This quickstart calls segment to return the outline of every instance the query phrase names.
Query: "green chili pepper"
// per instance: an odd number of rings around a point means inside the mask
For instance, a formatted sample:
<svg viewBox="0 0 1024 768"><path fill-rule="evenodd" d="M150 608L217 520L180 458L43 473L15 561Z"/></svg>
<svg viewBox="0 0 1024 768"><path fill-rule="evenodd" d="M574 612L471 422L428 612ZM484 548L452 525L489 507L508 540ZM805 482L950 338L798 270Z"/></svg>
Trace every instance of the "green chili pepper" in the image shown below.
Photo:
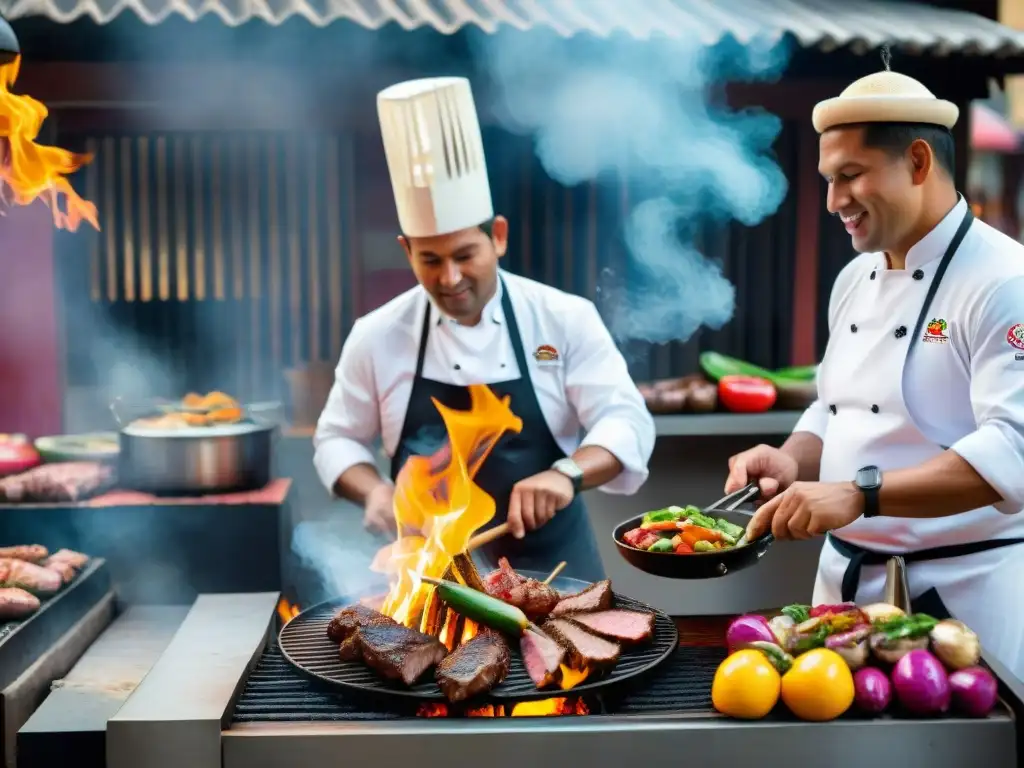
<svg viewBox="0 0 1024 768"><path fill-rule="evenodd" d="M477 590L449 581L427 577L421 577L422 581L435 586L439 597L458 613L474 621L501 632L519 637L531 624L527 617L519 608Z"/></svg>

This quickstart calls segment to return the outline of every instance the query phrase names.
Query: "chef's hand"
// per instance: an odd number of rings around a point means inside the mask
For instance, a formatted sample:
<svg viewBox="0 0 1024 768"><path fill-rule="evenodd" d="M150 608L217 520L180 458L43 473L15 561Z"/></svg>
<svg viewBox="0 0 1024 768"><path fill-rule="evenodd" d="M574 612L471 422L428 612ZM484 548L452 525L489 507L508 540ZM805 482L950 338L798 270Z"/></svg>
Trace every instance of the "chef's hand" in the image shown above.
<svg viewBox="0 0 1024 768"><path fill-rule="evenodd" d="M392 538L397 537L397 525L394 513L394 486L388 482L381 482L367 494L364 506L364 528L370 532L387 535Z"/></svg>
<svg viewBox="0 0 1024 768"><path fill-rule="evenodd" d="M787 489L797 480L799 469L797 462L794 458L777 448L766 445L759 445L753 448L733 456L729 460L728 464L730 472L725 485L725 493L730 494L741 489L754 480L758 481L762 499L770 499L778 493Z"/></svg>
<svg viewBox="0 0 1024 768"><path fill-rule="evenodd" d="M776 539L808 539L845 526L859 518L863 512L863 493L850 482L796 482L761 506L754 514L747 527L747 540L752 540L771 530Z"/></svg>
<svg viewBox="0 0 1024 768"><path fill-rule="evenodd" d="M557 511L570 505L574 497L573 482L566 476L554 470L547 470L521 481L512 488L507 515L507 519L510 533L516 538L523 538L526 532L536 530L550 521Z"/></svg>

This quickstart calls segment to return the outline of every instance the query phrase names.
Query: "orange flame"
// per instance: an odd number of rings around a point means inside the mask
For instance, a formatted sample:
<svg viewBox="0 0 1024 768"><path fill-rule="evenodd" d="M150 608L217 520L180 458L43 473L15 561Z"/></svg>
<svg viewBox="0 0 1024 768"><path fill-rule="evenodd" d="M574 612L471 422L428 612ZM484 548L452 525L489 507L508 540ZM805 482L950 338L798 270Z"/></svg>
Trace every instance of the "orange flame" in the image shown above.
<svg viewBox="0 0 1024 768"><path fill-rule="evenodd" d="M416 620L432 587L421 582L421 576L442 577L455 556L466 551L471 535L494 517L496 506L494 500L471 480L503 434L508 431L520 432L523 422L511 412L509 396L500 399L485 385L470 386L471 407L468 411L455 411L433 399L445 425L449 438L433 456L413 456L404 465L396 480L394 510L400 533L398 541L374 560L397 578L381 611L407 626Z"/></svg>
<svg viewBox="0 0 1024 768"><path fill-rule="evenodd" d="M301 608L297 605L292 605L286 599L281 597L277 606L277 612L283 623L286 623L296 616L301 612Z"/></svg>
<svg viewBox="0 0 1024 768"><path fill-rule="evenodd" d="M13 94L10 90L19 75L21 57L17 55L11 63L0 64L0 200L6 186L10 191L10 203L25 206L40 198L51 208L55 226L75 232L83 220L100 230L95 204L82 199L71 186L66 177L91 161L92 155L73 153L59 148L40 145L34 142L49 111L43 104L29 96ZM62 194L66 200L66 211L61 210L59 198Z"/></svg>
<svg viewBox="0 0 1024 768"><path fill-rule="evenodd" d="M463 716L472 718L517 717L542 717L591 714L589 708L584 699L562 698L551 698L536 701L522 702L509 709L504 705L486 705L465 710ZM450 710L446 704L433 702L419 706L417 716L427 718L444 718L449 716Z"/></svg>

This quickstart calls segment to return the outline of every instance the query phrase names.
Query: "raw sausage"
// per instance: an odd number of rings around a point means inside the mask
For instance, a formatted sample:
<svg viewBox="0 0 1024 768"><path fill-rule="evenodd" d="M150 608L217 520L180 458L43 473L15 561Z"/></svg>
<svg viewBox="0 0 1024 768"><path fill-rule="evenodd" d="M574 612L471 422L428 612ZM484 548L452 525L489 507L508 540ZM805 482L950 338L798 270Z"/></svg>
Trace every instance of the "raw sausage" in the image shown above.
<svg viewBox="0 0 1024 768"><path fill-rule="evenodd" d="M0 588L0 620L20 619L33 613L40 608L40 602L37 597L20 588Z"/></svg>
<svg viewBox="0 0 1024 768"><path fill-rule="evenodd" d="M60 573L25 561L10 559L0 559L0 582L9 586L17 586L34 593L45 594L51 594L59 591L63 584L63 579Z"/></svg>
<svg viewBox="0 0 1024 768"><path fill-rule="evenodd" d="M8 547L0 547L0 558L8 558L36 563L46 558L49 553L46 547L36 544L31 545L23 545Z"/></svg>

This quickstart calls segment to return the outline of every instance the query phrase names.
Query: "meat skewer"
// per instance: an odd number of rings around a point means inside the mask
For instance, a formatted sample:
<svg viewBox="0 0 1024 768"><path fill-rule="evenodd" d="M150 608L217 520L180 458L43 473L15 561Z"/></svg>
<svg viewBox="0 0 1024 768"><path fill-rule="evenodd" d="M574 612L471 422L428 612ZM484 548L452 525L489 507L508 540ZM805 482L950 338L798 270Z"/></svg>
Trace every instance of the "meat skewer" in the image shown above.
<svg viewBox="0 0 1024 768"><path fill-rule="evenodd" d="M561 561L555 568L552 572L543 582L543 584L548 585L556 578L567 565L567 561Z"/></svg>

